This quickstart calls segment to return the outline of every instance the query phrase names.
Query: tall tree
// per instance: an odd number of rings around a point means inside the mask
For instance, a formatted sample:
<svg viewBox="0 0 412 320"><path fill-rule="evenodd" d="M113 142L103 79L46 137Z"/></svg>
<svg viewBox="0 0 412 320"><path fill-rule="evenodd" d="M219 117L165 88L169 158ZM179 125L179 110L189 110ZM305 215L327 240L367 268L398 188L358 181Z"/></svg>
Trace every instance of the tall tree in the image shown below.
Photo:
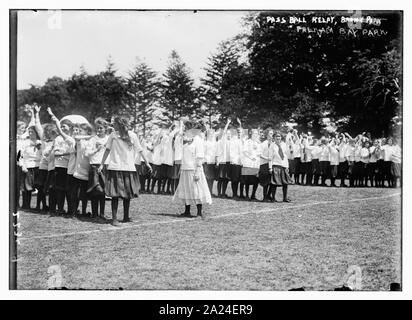
<svg viewBox="0 0 412 320"><path fill-rule="evenodd" d="M127 100L128 110L133 118L134 126L139 125L145 136L148 123L153 119L153 115L156 110L156 104L159 100L159 95L160 83L155 72L144 62L139 62L129 74L127 81Z"/></svg>
<svg viewBox="0 0 412 320"><path fill-rule="evenodd" d="M106 117L121 113L125 113L126 107L125 103L127 94L127 87L125 79L122 77L117 75L117 70L110 56L107 61L106 69L102 72L98 74L98 92L100 101L102 102L104 114Z"/></svg>
<svg viewBox="0 0 412 320"><path fill-rule="evenodd" d="M249 111L245 97L245 94L248 89L248 70L246 65L240 62L241 57L238 45L234 39L230 39L220 43L216 51L208 59L207 66L203 69L207 72L201 80L201 95L204 102L204 113L210 125L214 124L212 120L221 115L224 117L233 116L245 119Z"/></svg>
<svg viewBox="0 0 412 320"><path fill-rule="evenodd" d="M377 35L372 32L378 27L363 22L361 30L355 30L337 18L348 13L307 12L294 13L302 22L291 23L283 12L263 12L246 19L250 31L245 34L249 61L251 67L253 88L250 100L257 104L267 113L275 113L285 122L298 115L303 110L315 120L317 127L324 113L336 116L336 120L346 117L351 117L354 111L344 107L346 101L351 101L354 94L352 83L359 85L364 76L354 70L363 65L369 70L374 69L373 62L375 58L382 62L382 55L390 51L395 47L391 40L401 38L399 33L401 20L399 14L384 12L363 12L363 15L369 15L373 18L382 18L380 30L386 31ZM333 14L336 23L322 25L311 19L315 17L326 19ZM376 109L360 112L365 116L371 112L378 118L380 112ZM347 128L356 130L358 126L352 121ZM370 123L374 130L378 130L379 123ZM296 98L302 98L302 103L297 103ZM284 104L278 104L278 100L284 100ZM401 69L398 64L395 69Z"/></svg>
<svg viewBox="0 0 412 320"><path fill-rule="evenodd" d="M169 64L164 76L163 88L162 93L163 99L162 103L165 110L164 115L168 120L173 121L185 116L191 116L198 111L199 105L195 100L196 98L196 92L194 86L194 82L186 65L174 49L169 56Z"/></svg>

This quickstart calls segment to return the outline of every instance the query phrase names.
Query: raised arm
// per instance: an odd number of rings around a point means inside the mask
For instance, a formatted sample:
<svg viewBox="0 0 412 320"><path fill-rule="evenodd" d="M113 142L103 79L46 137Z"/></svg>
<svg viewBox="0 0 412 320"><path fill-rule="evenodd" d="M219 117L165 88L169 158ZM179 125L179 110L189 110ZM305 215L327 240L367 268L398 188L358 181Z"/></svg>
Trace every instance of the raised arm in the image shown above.
<svg viewBox="0 0 412 320"><path fill-rule="evenodd" d="M229 126L231 122L231 120L229 119L227 119L227 122L224 128L223 132L224 136L227 132Z"/></svg>
<svg viewBox="0 0 412 320"><path fill-rule="evenodd" d="M61 135L66 141L71 139L71 137L63 132L61 128L60 122L56 116L53 113L50 107L46 109L48 110L47 111L51 118L51 119L55 124L57 128L59 135Z"/></svg>
<svg viewBox="0 0 412 320"><path fill-rule="evenodd" d="M37 105L35 105L34 108L34 123L35 129L41 140L43 139L43 128L42 128L39 115L41 107Z"/></svg>

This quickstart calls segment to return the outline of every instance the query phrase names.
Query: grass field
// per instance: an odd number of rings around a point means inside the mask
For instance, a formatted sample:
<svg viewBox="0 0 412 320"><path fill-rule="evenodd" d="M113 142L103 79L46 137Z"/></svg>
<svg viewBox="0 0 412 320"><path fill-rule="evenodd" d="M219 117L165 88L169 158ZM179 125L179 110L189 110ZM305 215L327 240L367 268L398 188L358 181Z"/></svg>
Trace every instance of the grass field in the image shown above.
<svg viewBox="0 0 412 320"><path fill-rule="evenodd" d="M401 282L401 206L400 189L358 188L354 189L290 186L291 203L281 203L239 202L228 199L213 199L213 204L205 209L208 219L176 217L182 211L182 206L172 202L172 196L142 195L137 199L132 200L131 213L134 222L115 227L90 221L83 221L28 212L21 212L19 218L22 235L18 249L18 289L48 289L49 267L57 265L61 270L63 286L72 289L119 289L238 290L287 290L303 286L307 290L331 290L344 284L348 267L354 265L362 269L362 290L388 290L391 282ZM110 202L107 201L106 217L110 219Z"/></svg>

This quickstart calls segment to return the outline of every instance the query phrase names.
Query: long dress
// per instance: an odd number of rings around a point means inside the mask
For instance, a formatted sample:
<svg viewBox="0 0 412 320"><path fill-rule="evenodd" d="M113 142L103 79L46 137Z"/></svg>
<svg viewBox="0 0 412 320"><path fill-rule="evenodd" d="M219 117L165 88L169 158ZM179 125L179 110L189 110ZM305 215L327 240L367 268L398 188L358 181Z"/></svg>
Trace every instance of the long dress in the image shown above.
<svg viewBox="0 0 412 320"><path fill-rule="evenodd" d="M204 149L203 142L200 137L195 137L191 143L187 143L183 145L183 150L182 165L181 167L179 183L173 198L173 201L181 201L186 205L194 205L208 203L206 204L211 204L212 200L205 175L202 166L196 168L196 163L198 159L203 159L204 155ZM199 180L195 181L195 175L196 171L199 177Z"/></svg>

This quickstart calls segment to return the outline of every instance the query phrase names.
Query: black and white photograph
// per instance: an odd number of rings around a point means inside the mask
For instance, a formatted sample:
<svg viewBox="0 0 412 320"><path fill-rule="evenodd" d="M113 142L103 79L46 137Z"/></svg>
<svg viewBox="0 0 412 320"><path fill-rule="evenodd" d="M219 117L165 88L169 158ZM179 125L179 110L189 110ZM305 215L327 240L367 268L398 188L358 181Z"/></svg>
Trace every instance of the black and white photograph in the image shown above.
<svg viewBox="0 0 412 320"><path fill-rule="evenodd" d="M289 10L65 9L10 9L10 40L10 213L9 290L135 290L309 292L361 291L372 292L402 291L403 99L403 10Z"/></svg>

